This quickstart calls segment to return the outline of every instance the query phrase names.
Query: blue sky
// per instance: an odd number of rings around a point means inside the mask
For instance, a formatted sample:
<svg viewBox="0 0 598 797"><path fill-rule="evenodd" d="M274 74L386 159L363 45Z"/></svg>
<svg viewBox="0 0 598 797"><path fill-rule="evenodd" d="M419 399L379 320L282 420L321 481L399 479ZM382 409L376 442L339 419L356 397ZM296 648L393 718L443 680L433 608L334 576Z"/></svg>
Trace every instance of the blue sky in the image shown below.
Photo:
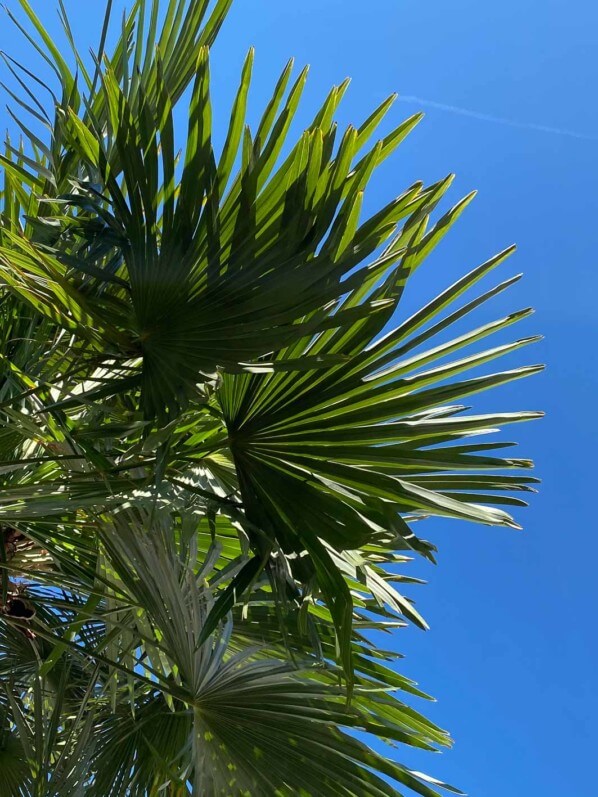
<svg viewBox="0 0 598 797"><path fill-rule="evenodd" d="M598 140L598 106L596 102L598 6L585 0L507 0L493 5L467 0L420 2L413 0L328 0L238 0L213 54L215 109L227 109L247 47L257 46L253 107L257 113L269 95L274 77L291 54L312 66L303 122L331 85L349 75L354 78L340 114L341 123L358 122L389 93L395 92L522 123L576 131L587 139L502 124L426 106L425 120L376 177L365 210L379 207L418 178L431 183L451 171L457 174L452 201L477 187L480 195L419 275L407 298L407 310L513 241L520 249L503 270L503 277L524 270L526 278L482 315L485 321L532 304L538 313L516 331L519 336L542 332L546 340L512 362L547 362L545 374L475 399L477 409L545 409L546 420L510 430L521 443L521 456L533 456L544 485L529 509L517 513L525 532L486 529L457 523L436 523L426 531L440 548L439 567L412 566L430 584L416 589L418 606L433 627L427 635L412 628L397 635L396 646L407 655L401 669L439 699L428 713L455 736L455 748L441 757L412 754L406 762L457 785L478 797L564 797L592 794L591 767L596 750L596 577L593 572L598 551L593 510L595 425L585 417L597 392L596 355L598 267L596 261ZM93 44L102 4L66 0L77 32ZM399 101L391 112L389 125L419 109L416 103ZM0 30L0 46L19 58L24 46ZM46 14L52 0L30 0L35 9Z"/></svg>

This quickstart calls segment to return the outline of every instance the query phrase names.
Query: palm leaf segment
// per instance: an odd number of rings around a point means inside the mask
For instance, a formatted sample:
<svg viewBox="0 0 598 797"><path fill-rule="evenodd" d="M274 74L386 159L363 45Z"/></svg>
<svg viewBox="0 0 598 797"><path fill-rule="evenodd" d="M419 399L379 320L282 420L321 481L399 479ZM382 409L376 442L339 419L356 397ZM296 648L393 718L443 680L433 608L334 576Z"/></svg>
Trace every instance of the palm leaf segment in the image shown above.
<svg viewBox="0 0 598 797"><path fill-rule="evenodd" d="M49 117L22 66L6 61L23 90L13 97L33 122L17 121L25 138L5 148L0 231L1 449L2 584L0 630L0 752L10 794L399 794L402 787L430 797L444 786L373 751L355 738L356 731L430 750L449 738L400 698L424 694L388 665L394 657L372 645L367 632L426 622L393 584L412 580L394 572L413 552L433 559L434 546L415 534L413 520L434 515L516 527L507 511L536 480L520 474L531 462L498 455L509 443L478 440L504 424L538 417L530 412L472 415L460 402L466 397L536 372L536 366L475 376L469 372L536 340L529 338L480 350L477 344L530 314L527 309L451 338L452 327L519 279L476 287L512 250L476 268L404 321L395 321L406 282L456 221L472 196L432 222L452 178L427 186L417 183L365 222L361 221L362 196L372 174L420 120L413 116L376 144L367 145L394 99L383 103L362 125L338 136L334 116L347 84L333 88L312 123L293 146L288 135L308 73L285 68L254 134L245 123L253 55L247 56L223 148L216 154L211 131L209 51L231 2L136 2L111 53L109 4L99 48L91 66L78 54L63 7L60 13L76 67L71 69L25 0L19 0L34 34L24 31L55 72L60 86ZM180 159L172 111L190 85L188 133Z"/></svg>

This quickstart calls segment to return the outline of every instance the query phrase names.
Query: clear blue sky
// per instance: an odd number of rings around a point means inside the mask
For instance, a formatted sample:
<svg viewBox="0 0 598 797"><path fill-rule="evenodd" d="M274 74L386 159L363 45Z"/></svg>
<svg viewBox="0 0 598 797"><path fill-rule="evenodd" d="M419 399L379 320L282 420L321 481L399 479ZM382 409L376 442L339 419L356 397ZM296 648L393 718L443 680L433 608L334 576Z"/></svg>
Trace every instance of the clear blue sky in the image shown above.
<svg viewBox="0 0 598 797"><path fill-rule="evenodd" d="M528 362L547 361L546 374L475 400L478 409L545 409L545 421L512 430L524 455L534 457L544 485L530 508L517 514L525 533L481 528L455 523L437 523L426 532L440 547L439 567L413 566L430 584L417 590L418 605L433 629L427 634L411 629L397 635L396 644L407 656L401 668L439 699L429 713L457 739L454 749L440 757L412 755L407 763L456 784L477 797L586 797L596 792L591 775L597 742L596 635L598 547L594 507L596 427L586 416L597 393L596 356L598 265L596 261L598 142L482 120L429 107L425 120L378 176L367 200L372 210L419 178L431 182L453 170L457 175L453 201L476 187L481 193L414 285L407 302L415 304L514 240L520 249L503 274L525 271L527 277L494 305L495 315L532 304L538 313L519 330L521 336L542 331L547 339L527 354ZM394 91L515 121L571 130L598 138L598 58L598 4L584 0L505 0L491 5L474 0L369 0L238 0L215 50L213 71L216 108L226 109L247 47L257 46L254 109L259 109L271 87L273 73L279 71L289 55L312 65L304 121L330 85L349 75L354 79L341 113L341 122L358 122L387 95ZM93 43L102 3L66 1L77 29ZM0 29L0 46L19 57L23 46ZM418 108L405 102L396 104L390 119L395 122ZM33 7L46 15L54 0L31 0Z"/></svg>

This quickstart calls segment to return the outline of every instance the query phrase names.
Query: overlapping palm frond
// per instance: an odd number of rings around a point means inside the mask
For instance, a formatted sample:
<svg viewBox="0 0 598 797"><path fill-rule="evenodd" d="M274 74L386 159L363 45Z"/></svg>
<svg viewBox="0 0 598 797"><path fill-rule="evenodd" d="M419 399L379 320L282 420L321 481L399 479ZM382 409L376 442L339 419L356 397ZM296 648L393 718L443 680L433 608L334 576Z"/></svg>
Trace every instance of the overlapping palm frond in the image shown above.
<svg viewBox="0 0 598 797"><path fill-rule="evenodd" d="M448 743L447 735L390 693L389 688L422 695L413 685L362 653L358 659L358 677L350 707L346 703L346 690L339 685L337 669L332 660L334 634L325 617L319 619L323 641L321 657L309 652L300 634L291 630L284 645L268 586L254 593L245 613L225 622L204 644L200 640L212 598L205 580L219 551L199 556L193 540L188 547L170 510L150 508L145 498L134 508L125 508L101 527L103 600L79 592L77 597L32 591L30 599L43 605L44 617L36 618L30 638L24 639L19 620L6 631L4 656L24 660L14 649L27 644L36 655L49 693L26 698L48 704L67 721L72 722L74 689L94 694L93 741L78 726L93 721L80 710L79 723L70 730L85 758L83 786L91 794L147 794L167 784L185 789L190 781L196 794L318 793L323 786L333 793L394 794L396 789L372 773L372 768L427 795L433 794L426 780L371 750L337 727L374 733L387 740L429 749ZM14 723L13 739L27 732L14 700L9 703ZM21 671L20 689L37 682L38 670L32 666L30 673ZM63 661L72 659L76 668L65 670ZM356 654L365 645L355 637ZM70 699L64 689L68 677Z"/></svg>
<svg viewBox="0 0 598 797"><path fill-rule="evenodd" d="M12 797L39 794L55 797L70 794L79 797L86 794L90 781L90 770L95 744L93 736L95 719L94 711L88 700L94 685L93 676L77 707L68 697L70 673L67 668L63 672L58 688L49 692L45 680L37 675L32 678L29 690L25 693L6 683L0 699L0 718L3 728L0 750L3 778L0 784L0 794Z"/></svg>
<svg viewBox="0 0 598 797"><path fill-rule="evenodd" d="M90 349L128 360L140 357L144 408L149 418L176 411L202 376L219 368L237 370L303 334L345 325L388 306L382 299L330 313L331 304L364 275L354 269L391 235L399 220L416 212L431 194L416 185L375 218L357 227L363 191L372 173L419 121L416 114L364 154L365 146L391 103L386 102L358 129L349 127L335 151L336 126L332 117L346 86L336 87L283 163L277 166L308 75L305 69L285 96L292 69L284 70L254 138L244 120L254 53L247 57L223 152L217 159L212 142L208 51L203 33L187 50L186 61L194 66L174 80L181 53L156 44L153 60L146 66L145 55L136 54L135 69L127 65L124 46L101 67L93 96L79 95L75 79L65 66L59 69L65 103L57 104L52 149L60 154L22 162L17 151L3 163L13 182L43 195L44 201L37 209L29 237L5 228L0 260L5 281L16 294L86 342ZM183 84L193 81L185 154L179 164L172 112ZM399 257L393 253L374 268L378 276ZM142 2L135 16L139 36L144 13ZM283 367L306 367L286 361ZM153 3L152 18L159 12Z"/></svg>
<svg viewBox="0 0 598 797"><path fill-rule="evenodd" d="M438 749L450 738L410 705L427 696L397 670L397 656L374 645L371 634L426 623L403 590L418 580L403 573L411 556L434 558L435 546L415 532L428 515L463 519L490 525L517 526L509 512L533 486L529 460L503 456L508 443L480 437L506 424L538 418L535 412L473 414L460 402L468 396L535 373L538 365L480 375L476 370L537 340L526 338L484 348L476 345L529 315L527 309L454 335L455 327L519 278L477 288L512 249L475 268L408 318L401 318L401 299L409 279L453 225L472 197L468 196L443 215L435 212L453 178L428 186L416 183L368 220L361 220L362 197L373 173L419 122L416 114L372 146L371 141L393 101L390 97L359 126L338 135L334 117L348 83L335 87L297 142L289 139L308 71L292 80L292 62L284 69L254 133L246 123L254 53L246 57L223 148L217 152L212 135L209 54L232 0L137 0L113 42L109 1L99 46L91 61L80 55L62 2L60 12L70 57L49 37L27 0L17 0L24 15L10 14L52 71L48 107L38 99L42 80L7 57L4 61L13 74L21 142L6 142L0 203L0 760L8 793L23 795L371 795L417 793L429 797L451 788L397 763L394 746ZM180 138L173 110L189 97L187 135ZM375 753L362 738L391 746Z"/></svg>

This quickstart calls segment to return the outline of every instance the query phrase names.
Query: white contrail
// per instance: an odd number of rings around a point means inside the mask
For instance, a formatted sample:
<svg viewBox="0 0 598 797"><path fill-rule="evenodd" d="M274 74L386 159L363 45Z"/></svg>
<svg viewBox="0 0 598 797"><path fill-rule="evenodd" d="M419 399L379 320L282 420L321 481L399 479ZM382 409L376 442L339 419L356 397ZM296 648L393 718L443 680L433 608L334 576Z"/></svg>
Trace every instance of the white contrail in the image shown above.
<svg viewBox="0 0 598 797"><path fill-rule="evenodd" d="M524 129L570 137L583 140L598 141L598 135L585 134L570 130L552 127L534 123L528 123L492 115L473 110L438 102L412 95L399 95L399 100L405 102L412 103L481 120L509 126Z"/></svg>

